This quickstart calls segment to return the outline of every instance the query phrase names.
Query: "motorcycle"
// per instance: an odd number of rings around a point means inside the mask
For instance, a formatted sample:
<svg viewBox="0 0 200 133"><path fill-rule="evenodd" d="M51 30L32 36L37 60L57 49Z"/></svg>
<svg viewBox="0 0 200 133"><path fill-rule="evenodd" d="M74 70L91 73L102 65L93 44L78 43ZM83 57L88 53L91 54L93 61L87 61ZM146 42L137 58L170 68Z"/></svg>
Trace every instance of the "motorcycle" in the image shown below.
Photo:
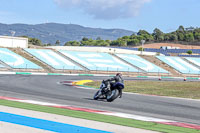
<svg viewBox="0 0 200 133"><path fill-rule="evenodd" d="M123 83L119 83L119 82L113 84L109 84L105 81L103 80L100 86L100 88L95 94L93 98L95 100L101 99L105 99L109 102L110 102L114 101L118 96L119 98L119 90L124 88L124 84ZM107 84L109 85L106 85Z"/></svg>

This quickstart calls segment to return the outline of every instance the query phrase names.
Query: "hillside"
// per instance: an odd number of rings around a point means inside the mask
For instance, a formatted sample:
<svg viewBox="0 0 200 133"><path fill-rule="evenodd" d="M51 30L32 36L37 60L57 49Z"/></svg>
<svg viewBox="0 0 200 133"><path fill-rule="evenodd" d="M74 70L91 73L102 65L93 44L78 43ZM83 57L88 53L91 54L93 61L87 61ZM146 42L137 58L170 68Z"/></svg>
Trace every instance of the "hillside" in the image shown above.
<svg viewBox="0 0 200 133"><path fill-rule="evenodd" d="M15 36L27 36L40 39L43 43L48 43L55 44L56 40L60 40L60 43L63 44L68 41L76 40L80 40L84 37L95 39L98 37L100 37L105 40L107 39L110 40L114 40L120 37L133 34L135 32L121 29L106 29L96 28L84 27L79 25L71 24L48 23L32 25L24 24L1 24L0 22L0 35L11 35L10 31L16 31Z"/></svg>

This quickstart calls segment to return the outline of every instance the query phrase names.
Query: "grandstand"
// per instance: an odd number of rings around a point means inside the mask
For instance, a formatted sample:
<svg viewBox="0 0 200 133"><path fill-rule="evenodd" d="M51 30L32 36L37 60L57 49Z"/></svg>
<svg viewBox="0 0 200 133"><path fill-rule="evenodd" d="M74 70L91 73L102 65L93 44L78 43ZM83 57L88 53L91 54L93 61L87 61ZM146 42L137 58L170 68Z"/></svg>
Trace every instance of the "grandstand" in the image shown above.
<svg viewBox="0 0 200 133"><path fill-rule="evenodd" d="M192 51L197 57L182 57L183 53L187 53L188 49L160 49L148 48L144 49L149 52L142 52L138 51L138 48L98 47L67 47L63 46L55 47L52 46L47 48L43 47L39 48L23 48L25 49L17 48L0 48L0 71L5 69L15 71L23 70L26 71L37 70L41 72L49 72L54 73L58 72L83 73L111 73L122 72L131 75L167 75L178 76L191 75L196 76L200 75L200 58L199 58L200 49L192 49ZM161 56L155 56L162 52Z"/></svg>
<svg viewBox="0 0 200 133"><path fill-rule="evenodd" d="M6 64L10 67L14 69L41 69L41 67L37 65L34 63L33 63L19 55L13 52L6 48L0 48L0 55L1 59L0 57L1 62L5 63Z"/></svg>
<svg viewBox="0 0 200 133"><path fill-rule="evenodd" d="M128 64L127 64L120 60L114 57L107 53L103 53L89 52L82 52L61 50L58 52L60 52L66 56L70 58L76 62L78 62L82 65L86 67L88 69L94 71L117 71L136 72L140 71Z"/></svg>
<svg viewBox="0 0 200 133"><path fill-rule="evenodd" d="M199 68L200 68L200 58L189 57L185 57L185 59L195 66Z"/></svg>
<svg viewBox="0 0 200 133"><path fill-rule="evenodd" d="M164 62L181 73L184 74L200 74L200 69L189 63L182 59L183 58L178 57L162 56L157 56L157 58Z"/></svg>
<svg viewBox="0 0 200 133"><path fill-rule="evenodd" d="M121 54L117 54L117 56L126 61L139 68L145 71L145 72L152 73L169 73L169 72L159 67L154 64L153 64L142 58L136 55Z"/></svg>
<svg viewBox="0 0 200 133"><path fill-rule="evenodd" d="M40 60L50 66L55 69L66 69L70 70L68 69L78 70L82 70L82 68L81 68L68 60L55 52L51 50L47 49L24 49L25 51L34 56L39 60Z"/></svg>
<svg viewBox="0 0 200 133"><path fill-rule="evenodd" d="M4 68L4 66L0 64L0 68Z"/></svg>

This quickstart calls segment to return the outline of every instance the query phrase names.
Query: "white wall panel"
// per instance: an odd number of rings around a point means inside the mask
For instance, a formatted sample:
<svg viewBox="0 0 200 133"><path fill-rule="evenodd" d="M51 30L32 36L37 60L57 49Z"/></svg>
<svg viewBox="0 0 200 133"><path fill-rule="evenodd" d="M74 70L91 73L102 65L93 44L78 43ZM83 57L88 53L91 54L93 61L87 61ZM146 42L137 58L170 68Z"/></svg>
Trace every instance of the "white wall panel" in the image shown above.
<svg viewBox="0 0 200 133"><path fill-rule="evenodd" d="M0 36L0 46L3 47L9 47L18 48L16 47L23 48L27 48L28 46L28 39L27 38L17 37L2 36Z"/></svg>

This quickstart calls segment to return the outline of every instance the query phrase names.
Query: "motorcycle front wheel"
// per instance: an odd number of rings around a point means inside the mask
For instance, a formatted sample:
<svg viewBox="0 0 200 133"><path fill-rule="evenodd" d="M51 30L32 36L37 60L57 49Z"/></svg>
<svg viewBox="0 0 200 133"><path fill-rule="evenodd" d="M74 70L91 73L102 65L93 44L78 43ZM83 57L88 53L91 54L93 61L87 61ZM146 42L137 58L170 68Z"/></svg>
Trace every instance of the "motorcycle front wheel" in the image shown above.
<svg viewBox="0 0 200 133"><path fill-rule="evenodd" d="M98 100L101 95L101 90L98 90L95 94L93 98L94 100Z"/></svg>

